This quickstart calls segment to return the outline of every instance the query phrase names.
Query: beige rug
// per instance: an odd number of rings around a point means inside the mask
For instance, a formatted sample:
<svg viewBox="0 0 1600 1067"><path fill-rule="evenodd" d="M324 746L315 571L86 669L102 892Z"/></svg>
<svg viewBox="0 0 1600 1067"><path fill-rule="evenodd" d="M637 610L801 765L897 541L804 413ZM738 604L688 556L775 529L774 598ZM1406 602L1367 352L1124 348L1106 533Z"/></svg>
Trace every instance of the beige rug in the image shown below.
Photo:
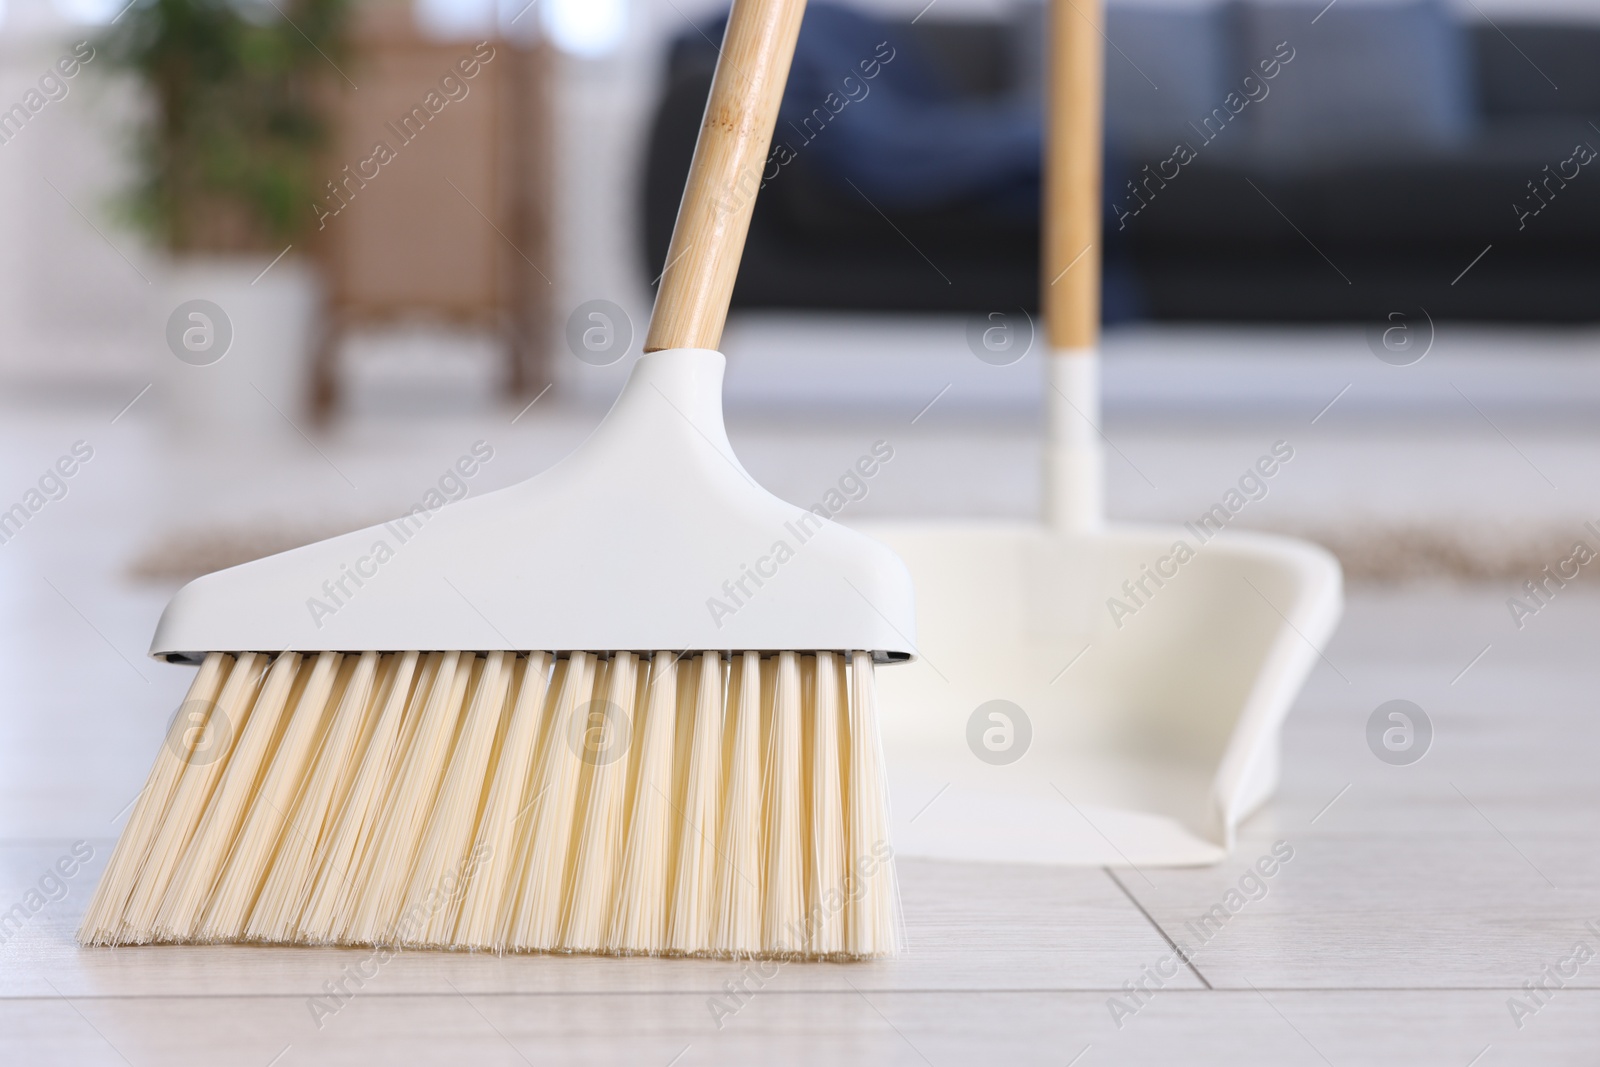
<svg viewBox="0 0 1600 1067"><path fill-rule="evenodd" d="M1270 530L1321 543L1339 559L1349 583L1391 583L1424 580L1507 581L1519 584L1537 578L1546 566L1553 568L1570 557L1579 541L1600 555L1600 536L1587 530L1582 519L1515 526L1493 526L1481 522L1350 525L1316 524ZM173 531L147 547L129 566L130 577L139 581L178 585L198 576L383 521L381 517L326 526L261 525L220 526ZM1579 576L1599 568L1584 567Z"/></svg>

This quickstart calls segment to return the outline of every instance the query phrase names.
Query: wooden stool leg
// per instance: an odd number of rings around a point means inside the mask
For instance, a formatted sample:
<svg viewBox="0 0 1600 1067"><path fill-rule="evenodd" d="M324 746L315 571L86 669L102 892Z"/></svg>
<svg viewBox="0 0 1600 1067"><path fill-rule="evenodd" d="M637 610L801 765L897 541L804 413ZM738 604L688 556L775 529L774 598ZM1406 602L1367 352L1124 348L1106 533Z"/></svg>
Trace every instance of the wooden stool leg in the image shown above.
<svg viewBox="0 0 1600 1067"><path fill-rule="evenodd" d="M324 427L331 422L339 403L338 390L337 361L346 326L343 315L336 311L326 311L322 317L312 355L309 389L309 410L313 426Z"/></svg>
<svg viewBox="0 0 1600 1067"><path fill-rule="evenodd" d="M507 49L511 57L508 120L512 128L505 164L510 181L510 220L520 253L508 259L509 272L511 336L508 354L512 367L507 384L513 396L533 396L550 382L552 370L549 357L552 327L554 257L551 210L554 188L550 147L553 135L550 82L554 54L548 42L542 40L531 46L516 45Z"/></svg>

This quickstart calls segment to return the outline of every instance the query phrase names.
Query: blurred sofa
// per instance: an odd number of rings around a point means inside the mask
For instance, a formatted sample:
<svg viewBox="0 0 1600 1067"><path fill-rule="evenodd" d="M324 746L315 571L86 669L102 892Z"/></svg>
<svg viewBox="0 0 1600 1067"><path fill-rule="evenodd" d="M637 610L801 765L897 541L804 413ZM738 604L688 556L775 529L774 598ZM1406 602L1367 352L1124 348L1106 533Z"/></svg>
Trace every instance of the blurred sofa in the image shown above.
<svg viewBox="0 0 1600 1067"><path fill-rule="evenodd" d="M1238 1L1199 8L1115 4L1107 20L1106 318L1205 321L1369 321L1421 306L1437 318L1581 323L1600 319L1600 167L1590 164L1600 139L1600 25L1519 22L1461 23L1437 0L1333 6ZM735 293L735 307L979 311L1037 304L1038 161L1043 14L1038 4L1021 4L1005 20L881 22L849 10L815 2L809 12ZM649 278L660 271L714 65L720 24L689 29L671 44L649 140L643 195L643 248Z"/></svg>

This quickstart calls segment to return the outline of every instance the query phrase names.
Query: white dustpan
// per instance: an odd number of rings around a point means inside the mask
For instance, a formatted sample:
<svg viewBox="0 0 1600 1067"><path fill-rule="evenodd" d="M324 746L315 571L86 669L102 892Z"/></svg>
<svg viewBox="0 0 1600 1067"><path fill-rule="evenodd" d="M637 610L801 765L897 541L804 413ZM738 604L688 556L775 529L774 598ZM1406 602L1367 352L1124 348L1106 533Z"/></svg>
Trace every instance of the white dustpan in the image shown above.
<svg viewBox="0 0 1600 1067"><path fill-rule="evenodd" d="M1280 725L1342 611L1342 580L1337 561L1315 545L1291 539L1195 525L1174 527L1104 524L1097 363L1101 44L1099 3L1054 3L1051 133L1046 184L1045 299L1052 342L1046 525L986 523L880 523L861 527L896 550L911 570L917 591L918 662L882 676L879 698L899 854L947 859L1091 865L1183 865L1213 863L1226 856L1238 824L1268 797L1277 783Z"/></svg>

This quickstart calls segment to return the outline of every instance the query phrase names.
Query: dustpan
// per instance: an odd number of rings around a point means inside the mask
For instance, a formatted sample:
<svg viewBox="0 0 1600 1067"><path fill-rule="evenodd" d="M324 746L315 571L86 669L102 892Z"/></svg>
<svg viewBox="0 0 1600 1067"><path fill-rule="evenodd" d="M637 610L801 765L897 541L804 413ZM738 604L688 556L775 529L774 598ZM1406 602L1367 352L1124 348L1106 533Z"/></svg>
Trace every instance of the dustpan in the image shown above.
<svg viewBox="0 0 1600 1067"><path fill-rule="evenodd" d="M1080 865L1191 865L1216 863L1229 852L1237 825L1269 797L1278 782L1280 725L1342 614L1342 575L1334 558L1310 543L1231 528L1245 489L1218 484L1218 506L1180 527L1104 522L1097 369L1102 78L1101 4L1058 0L1053 5L1050 128L1045 180L1044 302L1051 341L1045 523L863 523L861 528L897 551L912 572L917 592L918 662L882 676L880 700L898 854L942 859ZM1255 480L1269 481L1292 456L1294 442L1263 440Z"/></svg>

